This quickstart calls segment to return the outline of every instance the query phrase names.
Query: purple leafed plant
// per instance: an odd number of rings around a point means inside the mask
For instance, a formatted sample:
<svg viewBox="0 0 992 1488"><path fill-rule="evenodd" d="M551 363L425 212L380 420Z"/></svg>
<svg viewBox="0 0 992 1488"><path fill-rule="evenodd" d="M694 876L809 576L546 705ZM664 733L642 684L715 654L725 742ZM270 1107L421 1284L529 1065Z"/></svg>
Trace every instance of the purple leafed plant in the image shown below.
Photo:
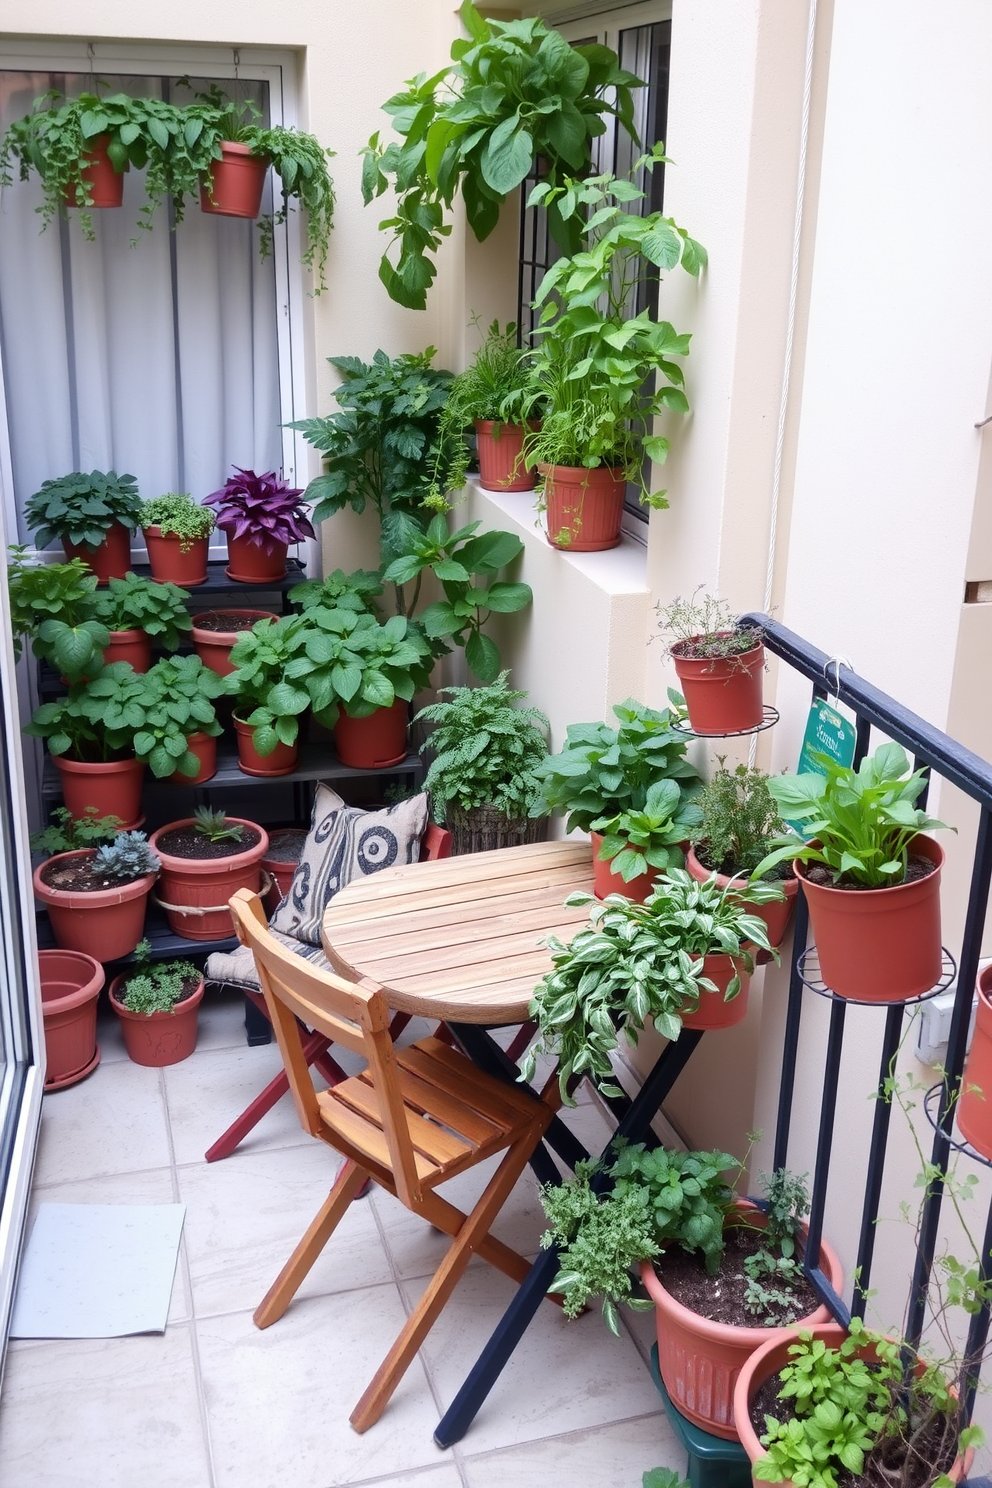
<svg viewBox="0 0 992 1488"><path fill-rule="evenodd" d="M224 487L205 498L205 504L217 508L217 526L237 538L247 538L250 543L264 548L274 544L291 544L316 535L299 499L303 493L302 489L292 488L273 471L260 474L234 466L235 474L226 481Z"/></svg>

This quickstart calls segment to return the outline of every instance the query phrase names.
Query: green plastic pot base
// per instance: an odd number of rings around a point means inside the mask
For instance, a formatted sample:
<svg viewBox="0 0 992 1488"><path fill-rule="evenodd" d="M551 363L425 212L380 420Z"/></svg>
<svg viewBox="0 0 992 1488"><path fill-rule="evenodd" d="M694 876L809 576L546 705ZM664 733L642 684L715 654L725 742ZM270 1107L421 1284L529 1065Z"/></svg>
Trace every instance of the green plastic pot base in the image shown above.
<svg viewBox="0 0 992 1488"><path fill-rule="evenodd" d="M752 1488L751 1465L745 1450L739 1443L709 1434L683 1416L671 1402L660 1374L657 1342L651 1346L650 1359L651 1375L662 1399L669 1422L687 1454L688 1461L686 1475L692 1488Z"/></svg>

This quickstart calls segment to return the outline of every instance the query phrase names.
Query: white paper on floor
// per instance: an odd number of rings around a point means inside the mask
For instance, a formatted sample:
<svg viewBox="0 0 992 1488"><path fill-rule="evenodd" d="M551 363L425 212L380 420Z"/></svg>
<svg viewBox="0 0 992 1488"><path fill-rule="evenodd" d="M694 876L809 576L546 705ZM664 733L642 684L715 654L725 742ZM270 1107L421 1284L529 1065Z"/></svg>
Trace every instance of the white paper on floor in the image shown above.
<svg viewBox="0 0 992 1488"><path fill-rule="evenodd" d="M183 1204L153 1205L100 1205L41 1203L24 1251L9 1335L20 1338L105 1338L165 1331L185 1211Z"/></svg>

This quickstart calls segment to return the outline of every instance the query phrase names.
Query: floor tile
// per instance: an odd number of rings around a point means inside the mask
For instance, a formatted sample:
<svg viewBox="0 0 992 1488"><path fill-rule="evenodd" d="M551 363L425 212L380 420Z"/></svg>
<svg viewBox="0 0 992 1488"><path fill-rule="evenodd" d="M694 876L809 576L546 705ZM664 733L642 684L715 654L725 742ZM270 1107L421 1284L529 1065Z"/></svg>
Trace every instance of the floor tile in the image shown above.
<svg viewBox="0 0 992 1488"><path fill-rule="evenodd" d="M103 1065L80 1084L44 1095L35 1185L61 1183L92 1176L152 1169L169 1165L171 1158L159 1070L140 1067L128 1061Z"/></svg>
<svg viewBox="0 0 992 1488"><path fill-rule="evenodd" d="M235 1155L216 1163L178 1169L179 1195L187 1205L185 1233L196 1316L255 1308L265 1294L326 1197L340 1164L337 1157L322 1144L310 1139L306 1146ZM393 1275L367 1198L355 1200L300 1289L299 1299L346 1289L371 1286L390 1281Z"/></svg>
<svg viewBox="0 0 992 1488"><path fill-rule="evenodd" d="M188 1329L171 1326L165 1335L110 1340L49 1342L28 1348L12 1348L8 1357L0 1413L0 1470L6 1488L131 1488L142 1484L157 1488L209 1488L210 1477L196 1390Z"/></svg>
<svg viewBox="0 0 992 1488"><path fill-rule="evenodd" d="M685 1455L663 1413L539 1440L481 1457L471 1455L474 1443L471 1431L462 1443L464 1475L469 1488L577 1488L636 1488L646 1469L663 1466L685 1471Z"/></svg>
<svg viewBox="0 0 992 1488"><path fill-rule="evenodd" d="M632 1341L624 1335L617 1339L609 1332L597 1310L571 1322L550 1302L542 1304L472 1427L472 1447L479 1452L660 1411L657 1391ZM465 1274L426 1341L422 1352L440 1398L447 1408L513 1296L514 1284L487 1266L473 1266ZM412 1300L419 1296L423 1282L403 1283Z"/></svg>
<svg viewBox="0 0 992 1488"><path fill-rule="evenodd" d="M245 1025L245 1001L243 993L209 984L199 1010L197 1052L226 1048L247 1048Z"/></svg>
<svg viewBox="0 0 992 1488"><path fill-rule="evenodd" d="M266 1331L256 1330L248 1313L207 1319L198 1325L199 1352L217 1488L330 1488L377 1478L401 1482L404 1470L438 1465L438 1450L431 1438L439 1415L419 1358L411 1365L380 1421L361 1436L353 1431L347 1418L403 1325L405 1315L398 1289L393 1284L357 1292L346 1292L296 1305Z"/></svg>
<svg viewBox="0 0 992 1488"><path fill-rule="evenodd" d="M176 1162L182 1164L202 1161L206 1150L251 1101L283 1067L277 1044L202 1052L165 1070L165 1087ZM288 1093L262 1119L237 1150L245 1152L314 1141L302 1128L291 1098Z"/></svg>
<svg viewBox="0 0 992 1488"><path fill-rule="evenodd" d="M145 1172L113 1175L48 1186L33 1191L29 1209L29 1226L33 1222L39 1203L119 1204L126 1205L170 1204L176 1202L173 1191L173 1175L171 1169L166 1168ZM184 1250L186 1244L184 1228L168 1320L172 1324L189 1318L189 1304L185 1281Z"/></svg>

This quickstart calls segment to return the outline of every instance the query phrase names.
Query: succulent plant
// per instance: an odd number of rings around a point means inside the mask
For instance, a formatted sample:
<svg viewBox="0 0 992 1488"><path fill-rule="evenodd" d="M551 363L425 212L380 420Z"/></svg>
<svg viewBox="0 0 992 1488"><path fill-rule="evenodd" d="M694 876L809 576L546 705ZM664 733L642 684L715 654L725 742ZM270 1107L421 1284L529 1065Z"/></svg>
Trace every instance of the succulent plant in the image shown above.
<svg viewBox="0 0 992 1488"><path fill-rule="evenodd" d="M161 865L159 859L149 846L145 833L138 831L126 831L118 834L112 843L103 845L96 850L93 867L122 883L128 883L146 875L157 873Z"/></svg>
<svg viewBox="0 0 992 1488"><path fill-rule="evenodd" d="M217 526L235 538L245 538L254 545L291 544L316 535L300 499L303 489L291 487L273 471L260 474L234 466L235 474L227 479L223 488L205 497L205 504L217 508Z"/></svg>

